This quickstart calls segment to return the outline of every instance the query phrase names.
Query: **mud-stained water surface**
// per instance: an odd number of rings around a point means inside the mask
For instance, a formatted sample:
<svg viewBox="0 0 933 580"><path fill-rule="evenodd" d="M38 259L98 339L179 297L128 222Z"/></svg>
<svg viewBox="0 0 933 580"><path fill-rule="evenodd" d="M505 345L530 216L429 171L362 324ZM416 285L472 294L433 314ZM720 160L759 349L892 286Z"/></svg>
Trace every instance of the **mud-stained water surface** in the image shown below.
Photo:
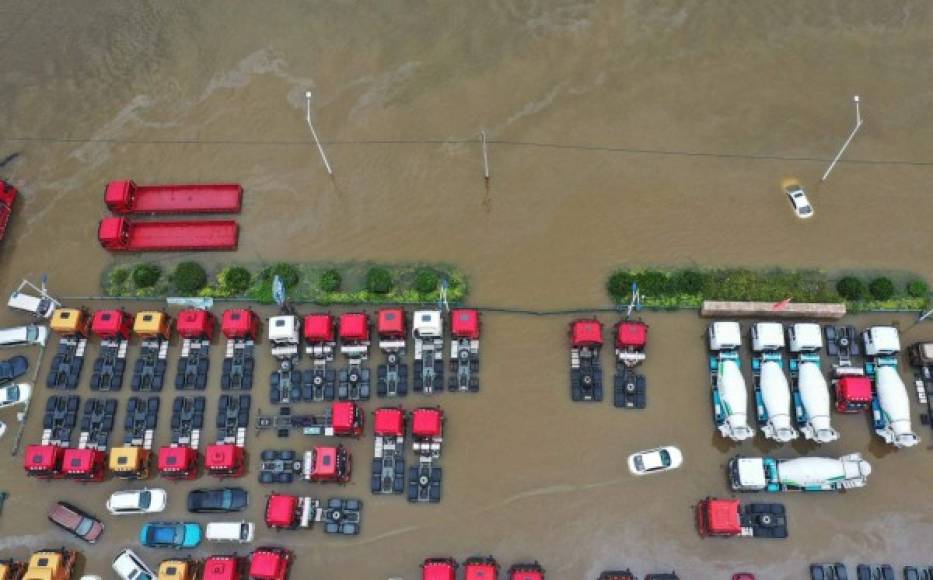
<svg viewBox="0 0 933 580"><path fill-rule="evenodd" d="M0 252L0 289L47 272L54 292L72 296L98 294L100 274L113 260L94 240L106 181L126 177L145 182L237 181L246 188L239 252L197 259L249 261L421 260L455 262L470 275L472 304L542 308L604 307L604 276L618 264L791 266L911 270L933 276L930 193L933 9L927 2L562 2L487 0L460 3L372 2L181 3L55 2L34 1L0 5L0 153L3 175L23 192ZM791 532L788 541L698 539L690 506L704 495L728 495L723 465L736 452L793 456L817 451L805 443L777 449L762 442L728 445L712 433L702 322L694 313L652 313L648 361L649 407L638 412L569 402L565 329L570 317L484 316L482 392L407 398L406 406L439 402L447 413L444 499L438 506L415 506L398 497L372 497L367 489L372 436L350 443L358 467L352 483L336 491L291 484L291 490L364 498L364 532L354 539L328 537L321 530L272 534L260 522L265 492L252 472L239 482L252 491L247 517L260 525L259 539L298 549L294 578L415 579L424 556L493 554L504 564L538 558L553 578L590 579L606 568L629 566L640 575L674 568L685 578L723 578L744 569L766 578L802 578L810 561L928 563L933 511L929 500L932 434L913 416L924 443L896 453L878 443L863 416L834 417L843 438L818 452L834 456L860 450L875 467L867 488L843 494L786 496ZM109 577L110 559L136 536L143 518L105 518L106 534L93 550L50 528L43 514L52 500L67 499L101 516L106 496L126 483L91 485L26 480L18 457L10 457L16 414L4 409L0 416L11 428L0 443L0 489L11 493L0 519L0 556L22 558L39 547L71 545L84 552L83 571ZM630 451L675 443L687 457L680 471L645 479L629 477L624 462ZM820 176L853 123L852 94L862 95L865 126L830 180L818 186ZM790 175L807 185L817 214L807 222L796 221L777 185ZM933 338L933 326L913 325L913 314L853 317L854 325L897 322L904 342ZM327 177L304 125L304 92L313 91L314 118L337 174ZM150 482L171 491L165 519L185 518L184 498L189 488L217 483L205 478L187 483ZM262 406L272 360L263 341L254 398ZM216 410L221 349L215 345L207 420ZM156 444L168 441L170 386L165 390ZM492 180L485 187L479 131L488 132ZM247 441L254 468L261 449L283 444L268 435ZM23 442L40 438L40 412L31 413ZM152 565L173 554L141 548L138 552ZM40 385L33 410L42 409L49 391ZM294 435L287 446L302 450L313 442ZM0 320L5 326L23 320L4 308ZM196 556L229 551L229 547L203 546ZM170 376L179 350L176 338L170 352ZM90 396L87 371L78 394Z"/></svg>

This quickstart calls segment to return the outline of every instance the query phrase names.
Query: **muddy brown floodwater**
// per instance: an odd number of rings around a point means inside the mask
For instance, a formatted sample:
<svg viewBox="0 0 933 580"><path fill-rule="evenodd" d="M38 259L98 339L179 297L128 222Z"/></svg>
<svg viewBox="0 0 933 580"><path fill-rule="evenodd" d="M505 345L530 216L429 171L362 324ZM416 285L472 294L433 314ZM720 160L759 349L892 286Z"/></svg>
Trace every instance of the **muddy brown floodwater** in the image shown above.
<svg viewBox="0 0 933 580"><path fill-rule="evenodd" d="M134 5L113 0L61 2L10 0L0 5L0 140L1 173L23 191L0 252L0 289L47 272L58 295L93 295L110 259L94 240L105 182L129 176L139 182L234 180L246 188L239 252L199 257L205 261L423 260L456 262L470 274L473 304L552 308L605 305L604 278L616 264L680 264L899 269L933 275L930 192L933 108L933 5L926 1L714 2L475 0L471 2L165 2ZM366 483L372 436L350 444L359 465L353 482L338 493L366 500L363 535L340 541L317 531L272 534L262 528L259 541L285 544L301 551L293 577L339 579L417 578L419 561L430 555L494 554L504 564L538 558L552 578L591 579L604 568L629 566L639 574L674 568L685 578L722 578L747 569L766 579L803 578L808 561L928 563L932 528L930 430L916 425L924 444L894 453L874 440L864 417L836 417L843 438L820 452L834 455L861 450L875 467L867 489L839 495L787 495L791 538L781 542L699 540L693 528L691 506L699 497L727 494L723 465L734 452L772 452L783 458L816 451L803 443L776 450L760 441L732 446L713 436L701 322L694 313L649 313L649 409L634 413L568 401L565 317L484 316L482 393L409 398L404 404L440 403L448 413L443 503L414 507L398 497L372 498ZM0 488L11 493L0 521L0 556L22 558L37 548L69 544L85 552L85 571L108 577L110 559L123 545L131 545L144 518L104 518L108 531L93 550L50 528L43 513L55 499L68 499L101 516L106 495L127 485L114 481L88 486L27 481L17 457L9 457L12 429L2 441ZM681 446L687 461L678 472L642 480L628 475L623 461L631 451L668 443ZM807 222L796 221L777 185L786 176L798 176L808 188L817 214ZM852 125L851 95L861 94L865 125L829 181L818 178ZM330 180L316 157L304 119L304 92L313 90L314 118L337 174ZM911 326L912 315L855 317L854 324L900 322L905 342L933 338L933 325ZM217 483L204 478L192 483L150 482L171 490L166 519L183 517L187 489ZM240 482L253 492L247 517L260 524L264 493L252 472ZM272 362L263 343L254 397L261 407ZM481 149L474 140L482 128L489 136L492 181L483 185ZM215 345L208 420L217 407L220 348ZM247 442L251 456L282 443L269 437ZM168 441L168 404L163 404L157 444ZM30 416L25 443L38 439L40 413ZM152 566L172 554L140 550ZM312 443L294 435L287 444L297 450ZM40 385L34 407L41 410L48 392ZM3 308L0 324L22 320ZM15 427L14 412L3 410L0 418ZM86 371L78 394L90 395ZM198 556L228 548L201 547Z"/></svg>

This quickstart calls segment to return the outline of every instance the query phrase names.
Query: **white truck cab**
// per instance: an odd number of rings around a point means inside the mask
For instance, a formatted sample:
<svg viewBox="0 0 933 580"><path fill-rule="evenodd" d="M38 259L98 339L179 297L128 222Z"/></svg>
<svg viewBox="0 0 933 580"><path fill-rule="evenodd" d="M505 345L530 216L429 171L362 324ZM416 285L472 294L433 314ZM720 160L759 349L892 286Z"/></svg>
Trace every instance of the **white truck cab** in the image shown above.
<svg viewBox="0 0 933 580"><path fill-rule="evenodd" d="M752 347L755 352L779 351L785 347L784 333L782 324L777 322L759 322L752 325L751 329Z"/></svg>
<svg viewBox="0 0 933 580"><path fill-rule="evenodd" d="M719 321L710 325L708 332L710 349L714 351L731 350L739 349L742 343L740 326L738 322L732 321Z"/></svg>
<svg viewBox="0 0 933 580"><path fill-rule="evenodd" d="M298 356L301 330L299 317L292 315L282 315L270 317L268 327L268 340L272 344L271 353L274 357L281 359L288 359Z"/></svg>
<svg viewBox="0 0 933 580"><path fill-rule="evenodd" d="M440 310L425 310L414 312L413 317L412 333L415 340L431 340L443 337L443 319Z"/></svg>
<svg viewBox="0 0 933 580"><path fill-rule="evenodd" d="M823 342L821 330L819 324L813 323L797 323L792 325L788 329L788 334L789 350L795 353L819 351L823 346Z"/></svg>
<svg viewBox="0 0 933 580"><path fill-rule="evenodd" d="M898 332L896 328L889 326L875 326L864 331L862 336L865 348L865 355L870 357L879 356L889 356L897 354L901 349Z"/></svg>

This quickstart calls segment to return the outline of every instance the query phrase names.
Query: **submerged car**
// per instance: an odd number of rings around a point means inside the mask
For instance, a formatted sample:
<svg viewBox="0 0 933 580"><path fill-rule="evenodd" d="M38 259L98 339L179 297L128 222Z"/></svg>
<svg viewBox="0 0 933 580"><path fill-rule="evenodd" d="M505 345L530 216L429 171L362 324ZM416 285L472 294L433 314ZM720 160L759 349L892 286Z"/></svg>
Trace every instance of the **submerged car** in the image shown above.
<svg viewBox="0 0 933 580"><path fill-rule="evenodd" d="M683 461L683 457L681 452L678 448L671 446L667 446L659 448L637 452L628 457L628 466L631 473L639 476L652 473L672 470L680 467Z"/></svg>
<svg viewBox="0 0 933 580"><path fill-rule="evenodd" d="M47 327L31 324L24 326L0 329L0 348L11 348L34 345L45 345L48 337L48 331Z"/></svg>
<svg viewBox="0 0 933 580"><path fill-rule="evenodd" d="M128 548L120 552L112 562L112 568L122 580L155 580L155 575L152 571L135 552Z"/></svg>
<svg viewBox="0 0 933 580"><path fill-rule="evenodd" d="M93 544L102 534L104 530L103 524L97 519L71 504L64 502L56 502L48 512L48 519L53 523L71 533L77 537Z"/></svg>
<svg viewBox="0 0 933 580"><path fill-rule="evenodd" d="M248 493L243 488L229 488L197 489L190 491L187 500L188 511L192 513L224 513L241 511L248 506Z"/></svg>
<svg viewBox="0 0 933 580"><path fill-rule="evenodd" d="M121 491L114 492L107 501L106 506L107 510L113 515L147 514L162 512L167 506L167 492L163 489L148 489Z"/></svg>
<svg viewBox="0 0 933 580"><path fill-rule="evenodd" d="M141 530L139 538L141 545L152 548L172 548L176 549L189 548L196 548L202 541L202 531L199 524L191 522L152 522L144 525Z"/></svg>
<svg viewBox="0 0 933 580"><path fill-rule="evenodd" d="M0 409L10 406L27 402L31 396L32 392L32 386L27 383L20 383L0 388Z"/></svg>
<svg viewBox="0 0 933 580"><path fill-rule="evenodd" d="M15 356L4 361L0 361L0 384L10 382L25 374L28 369L28 359L23 356Z"/></svg>
<svg viewBox="0 0 933 580"><path fill-rule="evenodd" d="M783 185L784 191L792 205L794 211L798 218L807 219L813 216L814 212L813 208L809 201L807 196L800 183L795 180L786 180Z"/></svg>

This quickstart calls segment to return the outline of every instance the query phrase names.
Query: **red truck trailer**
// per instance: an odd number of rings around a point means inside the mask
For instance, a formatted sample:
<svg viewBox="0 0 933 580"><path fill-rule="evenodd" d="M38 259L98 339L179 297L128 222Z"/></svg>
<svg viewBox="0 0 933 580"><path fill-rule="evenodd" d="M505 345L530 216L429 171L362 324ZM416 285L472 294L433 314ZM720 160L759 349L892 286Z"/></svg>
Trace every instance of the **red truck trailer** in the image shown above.
<svg viewBox="0 0 933 580"><path fill-rule="evenodd" d="M13 208L14 203L17 197L17 189L5 181L0 180L0 241L4 237Z"/></svg>
<svg viewBox="0 0 933 580"><path fill-rule="evenodd" d="M108 217L101 220L98 232L99 242L103 248L113 252L180 251L206 250L231 251L237 249L238 231L238 223L232 220L160 221L132 222L122 217Z"/></svg>
<svg viewBox="0 0 933 580"><path fill-rule="evenodd" d="M238 213L241 209L242 194L243 190L239 184L226 183L206 184L138 185L131 180L111 181L105 191L105 203L112 213L121 215L148 214Z"/></svg>

